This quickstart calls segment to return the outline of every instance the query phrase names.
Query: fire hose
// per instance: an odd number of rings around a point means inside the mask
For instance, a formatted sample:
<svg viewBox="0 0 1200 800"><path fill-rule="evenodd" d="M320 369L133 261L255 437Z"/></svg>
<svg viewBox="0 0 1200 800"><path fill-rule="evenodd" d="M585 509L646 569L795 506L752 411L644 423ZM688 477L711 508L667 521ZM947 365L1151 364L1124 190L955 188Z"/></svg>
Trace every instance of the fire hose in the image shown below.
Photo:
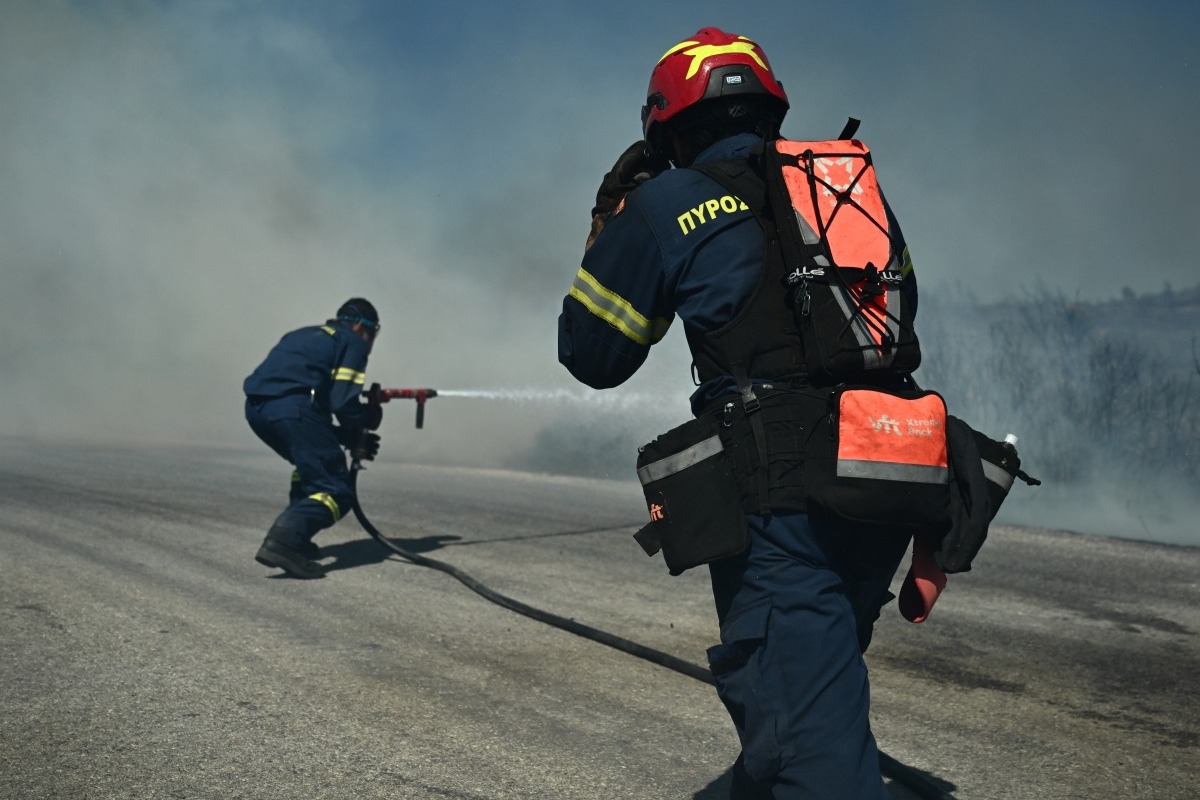
<svg viewBox="0 0 1200 800"><path fill-rule="evenodd" d="M367 518L358 499L357 476L365 468L358 459L353 459L350 470L350 484L354 494L353 513L363 529L383 547L408 562L448 574L485 599L521 615L602 644L714 686L715 680L710 670L680 658L608 632L532 606L495 591L453 565L404 549L383 535ZM949 800L949 796L927 777L879 750L880 769L883 775L904 784L927 800ZM384 389L374 383L365 394L370 402L380 403L395 399L413 399L417 401L416 428L423 427L425 401L438 395L434 389Z"/></svg>

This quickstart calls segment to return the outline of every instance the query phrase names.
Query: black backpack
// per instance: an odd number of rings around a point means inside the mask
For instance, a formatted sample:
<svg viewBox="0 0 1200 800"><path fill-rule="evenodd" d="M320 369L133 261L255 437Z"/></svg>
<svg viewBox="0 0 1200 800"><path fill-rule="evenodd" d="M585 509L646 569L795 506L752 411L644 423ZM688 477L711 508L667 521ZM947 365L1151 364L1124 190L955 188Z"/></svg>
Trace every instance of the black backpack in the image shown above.
<svg viewBox="0 0 1200 800"><path fill-rule="evenodd" d="M769 140L751 156L752 173L730 166L737 162L716 162L693 167L717 181L747 203L771 236L771 226L777 231L790 301L803 344L808 379L816 386L866 380L880 374L909 375L921 364L920 346L914 329L915 306L904 297L900 287L913 268L906 249L901 247L877 181L870 151L862 142L851 138L858 122L853 119L839 139L824 141Z"/></svg>

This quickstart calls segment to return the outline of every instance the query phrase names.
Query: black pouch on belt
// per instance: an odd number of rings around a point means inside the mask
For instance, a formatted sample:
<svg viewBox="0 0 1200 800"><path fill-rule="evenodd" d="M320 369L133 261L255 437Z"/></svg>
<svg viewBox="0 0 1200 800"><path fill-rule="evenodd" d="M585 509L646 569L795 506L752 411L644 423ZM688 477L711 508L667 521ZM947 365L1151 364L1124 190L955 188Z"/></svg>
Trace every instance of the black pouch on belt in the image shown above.
<svg viewBox="0 0 1200 800"><path fill-rule="evenodd" d="M959 418L949 416L947 430L952 464L951 521L949 529L936 545L934 554L939 567L946 573L969 571L987 536L989 526L1007 495L1016 477L1033 486L1041 483L1021 470L1020 459L1013 444L1007 441L997 441L972 428Z"/></svg>
<svg viewBox="0 0 1200 800"><path fill-rule="evenodd" d="M671 575L678 575L690 568L742 552L749 545L749 532L738 485L733 475L729 456L718 433L719 424L713 416L705 415L675 428L640 448L636 467L650 514L650 522L635 534L634 538L649 556L661 551Z"/></svg>

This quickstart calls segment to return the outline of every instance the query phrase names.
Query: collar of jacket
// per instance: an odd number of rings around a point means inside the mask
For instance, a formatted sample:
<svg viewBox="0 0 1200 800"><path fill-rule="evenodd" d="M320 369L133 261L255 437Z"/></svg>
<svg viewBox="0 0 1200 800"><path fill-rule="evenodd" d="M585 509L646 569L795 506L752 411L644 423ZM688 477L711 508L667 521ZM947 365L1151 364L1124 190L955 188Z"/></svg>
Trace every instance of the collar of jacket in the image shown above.
<svg viewBox="0 0 1200 800"><path fill-rule="evenodd" d="M718 141L701 151L691 164L694 165L714 161L729 160L747 157L753 148L762 142L762 138L752 133L740 133Z"/></svg>

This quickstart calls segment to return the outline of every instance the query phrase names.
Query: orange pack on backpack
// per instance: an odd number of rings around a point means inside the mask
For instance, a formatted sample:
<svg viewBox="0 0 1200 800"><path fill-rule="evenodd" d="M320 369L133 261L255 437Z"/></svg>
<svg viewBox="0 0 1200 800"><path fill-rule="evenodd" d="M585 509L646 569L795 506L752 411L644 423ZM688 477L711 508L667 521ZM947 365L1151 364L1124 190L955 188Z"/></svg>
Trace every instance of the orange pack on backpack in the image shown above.
<svg viewBox="0 0 1200 800"><path fill-rule="evenodd" d="M861 141L849 138L856 125L850 125L840 139L824 141L777 140L768 144L766 155L767 198L773 207L798 328L804 344L807 372L813 383L861 380L878 373L909 374L920 365L920 349L913 325L915 310L900 288L913 268L881 193L870 151Z"/></svg>

